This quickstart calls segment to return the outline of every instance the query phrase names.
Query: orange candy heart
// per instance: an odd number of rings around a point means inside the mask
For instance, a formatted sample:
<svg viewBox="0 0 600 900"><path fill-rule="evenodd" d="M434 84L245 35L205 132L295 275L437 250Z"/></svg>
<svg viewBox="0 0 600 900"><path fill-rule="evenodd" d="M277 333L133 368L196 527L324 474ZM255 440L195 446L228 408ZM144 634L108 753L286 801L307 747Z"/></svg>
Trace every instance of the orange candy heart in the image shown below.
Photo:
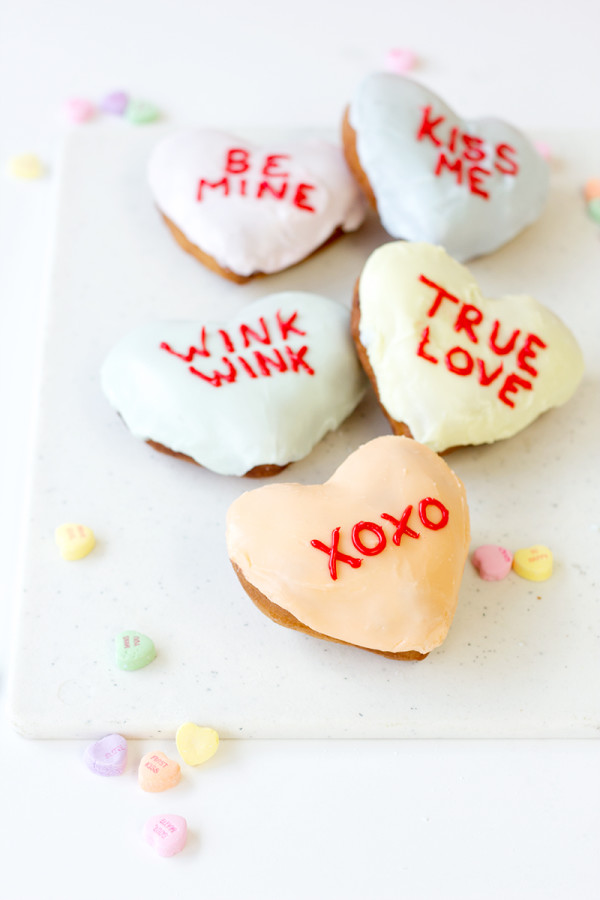
<svg viewBox="0 0 600 900"><path fill-rule="evenodd" d="M180 780L181 772L179 764L160 751L154 751L143 756L140 762L138 773L138 781L141 788L148 792L160 792L175 786Z"/></svg>

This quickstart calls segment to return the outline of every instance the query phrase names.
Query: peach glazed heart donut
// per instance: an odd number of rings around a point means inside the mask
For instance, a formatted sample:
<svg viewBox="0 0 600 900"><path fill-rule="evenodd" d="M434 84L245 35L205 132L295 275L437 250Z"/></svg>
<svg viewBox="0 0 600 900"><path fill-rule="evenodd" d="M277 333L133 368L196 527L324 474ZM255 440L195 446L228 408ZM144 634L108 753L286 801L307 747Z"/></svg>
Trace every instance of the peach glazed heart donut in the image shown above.
<svg viewBox="0 0 600 900"><path fill-rule="evenodd" d="M228 508L226 536L229 555L241 583L258 608L277 623L326 640L357 646L395 659L421 659L445 640L455 612L461 579L469 547L469 516L464 486L439 455L410 439L385 435L366 444L350 455L324 485L272 484L243 494Z"/></svg>

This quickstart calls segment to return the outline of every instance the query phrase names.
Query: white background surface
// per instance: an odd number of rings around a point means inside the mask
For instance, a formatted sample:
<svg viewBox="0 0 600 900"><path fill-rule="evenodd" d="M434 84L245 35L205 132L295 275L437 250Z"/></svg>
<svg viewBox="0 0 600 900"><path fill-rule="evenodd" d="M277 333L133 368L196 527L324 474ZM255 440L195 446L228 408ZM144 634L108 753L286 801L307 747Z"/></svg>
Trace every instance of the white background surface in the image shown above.
<svg viewBox="0 0 600 900"><path fill-rule="evenodd" d="M80 764L82 744L26 742L1 723L2 781L0 893L10 899L143 896L151 899L186 890L211 898L394 897L416 892L429 898L597 897L600 780L597 742L498 742L226 743L207 768L188 772L177 793L140 795L134 779L135 761L157 744L132 744L132 764L123 779L95 779ZM390 45L410 46L422 56L421 78L464 114L495 113L526 129L600 125L597 93L599 16L595 2L483 5L477 2L402 4L382 3L229 4L171 3L159 7L133 0L96 4L31 1L4 7L0 25L1 164L13 153L35 151L49 162L50 178L36 184L0 180L0 291L4 342L0 370L5 435L0 453L2 621L0 688L4 691L17 540L16 528L27 483L26 445L44 260L52 234L52 170L66 126L60 120L61 103L75 93L95 97L118 86L158 103L171 120L219 125L321 125L330 128L362 73L379 65ZM161 810L186 815L193 836L185 853L172 860L157 860L138 838L145 817Z"/></svg>

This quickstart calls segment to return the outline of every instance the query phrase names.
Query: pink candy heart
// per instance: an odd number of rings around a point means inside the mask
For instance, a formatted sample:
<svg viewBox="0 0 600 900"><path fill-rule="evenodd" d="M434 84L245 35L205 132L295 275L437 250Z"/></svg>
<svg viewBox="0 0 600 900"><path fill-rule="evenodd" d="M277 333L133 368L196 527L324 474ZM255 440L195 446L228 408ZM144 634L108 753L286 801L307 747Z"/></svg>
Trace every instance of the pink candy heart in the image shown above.
<svg viewBox="0 0 600 900"><path fill-rule="evenodd" d="M84 754L84 761L90 770L99 775L104 776L120 775L124 772L127 761L127 742L120 734L110 734L88 746Z"/></svg>
<svg viewBox="0 0 600 900"><path fill-rule="evenodd" d="M501 580L507 576L511 569L513 558L511 553L503 547L495 545L482 545L476 549L472 556L472 563L479 573L480 577L487 581L494 581Z"/></svg>
<svg viewBox="0 0 600 900"><path fill-rule="evenodd" d="M64 109L65 115L71 122L81 123L87 121L93 117L95 112L94 104L90 101L84 98L75 97L69 99L66 103Z"/></svg>
<svg viewBox="0 0 600 900"><path fill-rule="evenodd" d="M155 815L147 820L144 827L143 834L145 841L151 845L160 856L167 857L172 856L181 851L185 847L187 836L187 824L185 818L175 815Z"/></svg>

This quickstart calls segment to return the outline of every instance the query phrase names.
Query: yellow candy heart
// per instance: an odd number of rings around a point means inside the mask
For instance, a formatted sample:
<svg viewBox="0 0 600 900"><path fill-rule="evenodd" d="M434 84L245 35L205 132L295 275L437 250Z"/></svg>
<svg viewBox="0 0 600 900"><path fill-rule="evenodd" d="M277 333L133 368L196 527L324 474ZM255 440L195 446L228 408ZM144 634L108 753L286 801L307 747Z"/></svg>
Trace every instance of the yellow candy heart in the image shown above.
<svg viewBox="0 0 600 900"><path fill-rule="evenodd" d="M7 168L10 175L15 178L26 180L32 180L40 178L44 174L43 165L37 156L33 154L22 154L13 157L9 160Z"/></svg>
<svg viewBox="0 0 600 900"><path fill-rule="evenodd" d="M218 732L209 727L201 727L191 722L187 722L179 727L176 734L176 745L179 753L184 762L192 766L196 766L205 762L213 756L218 748L219 740Z"/></svg>
<svg viewBox="0 0 600 900"><path fill-rule="evenodd" d="M58 527L55 532L55 540L58 547L63 558L70 561L81 559L90 553L95 546L95 537L93 531L86 526L75 523L67 523Z"/></svg>
<svg viewBox="0 0 600 900"><path fill-rule="evenodd" d="M513 568L518 575L523 578L534 581L544 581L552 576L553 561L552 552L546 547L542 545L534 545L534 546L520 549L514 554L513 563Z"/></svg>

